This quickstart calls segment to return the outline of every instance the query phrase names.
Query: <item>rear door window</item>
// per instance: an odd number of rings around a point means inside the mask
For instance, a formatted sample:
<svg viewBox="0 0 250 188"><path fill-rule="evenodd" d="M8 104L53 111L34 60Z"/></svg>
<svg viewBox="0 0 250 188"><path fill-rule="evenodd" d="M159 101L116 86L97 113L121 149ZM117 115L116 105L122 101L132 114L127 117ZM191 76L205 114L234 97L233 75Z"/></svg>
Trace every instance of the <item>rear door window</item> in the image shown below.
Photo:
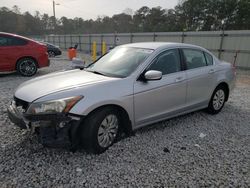
<svg viewBox="0 0 250 188"><path fill-rule="evenodd" d="M24 39L14 37L10 37L11 42L11 46L22 46L27 44L28 42Z"/></svg>
<svg viewBox="0 0 250 188"><path fill-rule="evenodd" d="M15 37L7 36L0 36L0 46L22 46L27 44L28 42L27 40Z"/></svg>
<svg viewBox="0 0 250 188"><path fill-rule="evenodd" d="M207 66L206 60L203 52L199 50L189 49L182 49L184 57L186 64L188 70L198 68Z"/></svg>
<svg viewBox="0 0 250 188"><path fill-rule="evenodd" d="M0 36L0 46L8 46L9 45L9 41L8 38L4 37L5 36Z"/></svg>

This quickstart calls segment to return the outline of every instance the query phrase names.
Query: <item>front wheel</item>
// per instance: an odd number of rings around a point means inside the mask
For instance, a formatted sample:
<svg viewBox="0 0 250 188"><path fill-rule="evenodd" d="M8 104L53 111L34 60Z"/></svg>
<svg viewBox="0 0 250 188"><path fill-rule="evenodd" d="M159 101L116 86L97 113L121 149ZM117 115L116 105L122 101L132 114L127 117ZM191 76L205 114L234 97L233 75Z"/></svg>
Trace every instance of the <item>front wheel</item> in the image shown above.
<svg viewBox="0 0 250 188"><path fill-rule="evenodd" d="M216 88L210 100L209 105L207 109L208 113L212 114L216 114L220 112L222 109L225 103L226 99L226 91L224 87L223 87L220 86Z"/></svg>
<svg viewBox="0 0 250 188"><path fill-rule="evenodd" d="M103 152L111 146L115 141L117 139L118 133L120 129L121 120L119 113L113 109L108 107L107 108L103 108L96 111L92 113L88 116L84 122L84 125L82 125L82 144L86 150L92 153L98 154Z"/></svg>
<svg viewBox="0 0 250 188"><path fill-rule="evenodd" d="M37 68L37 63L31 58L22 58L24 59L20 59L17 63L16 70L17 68L18 73L22 75L23 76L29 77L35 75L37 71L38 67Z"/></svg>

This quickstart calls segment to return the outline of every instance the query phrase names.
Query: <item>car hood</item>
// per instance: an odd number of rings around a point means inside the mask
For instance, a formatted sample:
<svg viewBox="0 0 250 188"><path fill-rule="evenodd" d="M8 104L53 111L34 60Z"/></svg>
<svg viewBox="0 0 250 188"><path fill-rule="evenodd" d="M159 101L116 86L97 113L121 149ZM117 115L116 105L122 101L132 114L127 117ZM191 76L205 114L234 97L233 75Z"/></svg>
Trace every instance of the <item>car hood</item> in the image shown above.
<svg viewBox="0 0 250 188"><path fill-rule="evenodd" d="M84 87L89 85L93 85L114 80L119 78L113 78L104 76L81 70L72 70L68 71L63 71L55 73L50 74L33 79L29 80L30 81L25 82L18 87L15 93L15 97L16 97L25 101L30 102L31 102L41 97L60 91L78 87Z"/></svg>

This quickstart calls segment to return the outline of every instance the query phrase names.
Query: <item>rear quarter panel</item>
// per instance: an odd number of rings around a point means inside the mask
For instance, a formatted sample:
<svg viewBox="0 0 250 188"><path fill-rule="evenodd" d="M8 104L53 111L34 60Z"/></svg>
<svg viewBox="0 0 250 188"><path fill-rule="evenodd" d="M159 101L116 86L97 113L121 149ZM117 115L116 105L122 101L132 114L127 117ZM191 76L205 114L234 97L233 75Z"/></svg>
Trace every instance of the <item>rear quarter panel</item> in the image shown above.
<svg viewBox="0 0 250 188"><path fill-rule="evenodd" d="M215 78L214 88L213 91L220 83L224 82L228 84L229 88L229 94L234 89L235 85L236 76L233 68L231 64L227 62L221 61L223 62L218 62L215 66L216 70L215 75L216 80Z"/></svg>
<svg viewBox="0 0 250 188"><path fill-rule="evenodd" d="M30 41L24 54L26 55L24 56L29 56L34 58L37 61L39 68L49 66L49 60L47 51L47 47L44 45L31 41Z"/></svg>

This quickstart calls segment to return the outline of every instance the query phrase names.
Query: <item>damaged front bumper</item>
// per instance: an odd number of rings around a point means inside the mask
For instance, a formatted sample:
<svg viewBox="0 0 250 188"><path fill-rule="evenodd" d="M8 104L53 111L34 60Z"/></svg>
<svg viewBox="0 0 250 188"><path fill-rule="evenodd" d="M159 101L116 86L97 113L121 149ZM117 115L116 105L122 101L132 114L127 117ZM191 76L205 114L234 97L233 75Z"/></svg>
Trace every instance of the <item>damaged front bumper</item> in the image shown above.
<svg viewBox="0 0 250 188"><path fill-rule="evenodd" d="M17 126L22 129L34 130L35 133L37 133L40 143L46 146L53 147L63 147L68 146L72 147L77 145L79 137L77 131L79 126L83 120L85 116L79 116L71 114L65 114L61 113L49 114L35 115L25 114L24 110L16 105L15 101L12 101L10 105L7 110L9 119Z"/></svg>
<svg viewBox="0 0 250 188"><path fill-rule="evenodd" d="M20 108L19 110L18 107L16 105L15 101L12 101L10 106L9 106L7 110L9 119L17 126L21 128L22 129L29 129L28 122L26 121L25 120L21 112L19 112L23 110Z"/></svg>

